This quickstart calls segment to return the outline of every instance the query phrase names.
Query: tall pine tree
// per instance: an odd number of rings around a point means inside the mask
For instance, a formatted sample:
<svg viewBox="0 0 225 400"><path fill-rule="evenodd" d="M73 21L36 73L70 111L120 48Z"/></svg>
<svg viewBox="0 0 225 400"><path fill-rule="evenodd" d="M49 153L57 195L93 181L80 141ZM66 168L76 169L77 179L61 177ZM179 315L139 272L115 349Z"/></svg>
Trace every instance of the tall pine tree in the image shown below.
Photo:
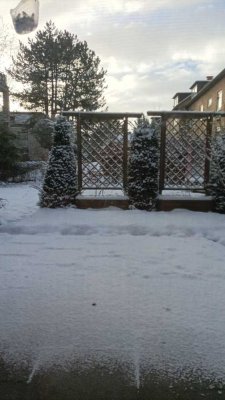
<svg viewBox="0 0 225 400"><path fill-rule="evenodd" d="M144 117L139 122L137 127L134 130L131 142L130 155L128 169L128 194L131 202L136 208L144 210L152 210L158 191L158 167L159 159L158 136L158 130L154 123L150 124Z"/></svg>
<svg viewBox="0 0 225 400"><path fill-rule="evenodd" d="M105 88L105 77L106 71L100 67L100 59L95 54L95 52L89 49L87 43L79 41L76 35L72 34L65 30L63 31L57 29L51 21L46 24L43 30L37 31L34 39L28 39L28 44L24 44L20 41L20 48L18 54L13 60L13 65L8 71L9 75L15 80L23 84L20 92L13 93L14 97L29 109L36 109L43 112L48 116L54 116L62 110L96 110L105 106L105 100L103 96L103 92Z"/></svg>
<svg viewBox="0 0 225 400"><path fill-rule="evenodd" d="M71 124L63 117L59 117L55 124L54 144L50 154L48 164L40 197L39 205L42 207L55 208L68 206L66 205L74 204L77 193L76 163L74 150L71 144Z"/></svg>

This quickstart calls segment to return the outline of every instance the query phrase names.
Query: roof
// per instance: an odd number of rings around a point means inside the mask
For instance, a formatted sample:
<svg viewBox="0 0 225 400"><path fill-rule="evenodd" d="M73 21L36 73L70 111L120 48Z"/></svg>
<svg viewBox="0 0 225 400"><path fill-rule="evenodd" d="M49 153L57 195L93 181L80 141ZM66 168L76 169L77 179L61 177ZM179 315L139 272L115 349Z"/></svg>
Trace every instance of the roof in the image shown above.
<svg viewBox="0 0 225 400"><path fill-rule="evenodd" d="M30 116L35 115L46 115L42 112L32 111L10 111L10 115L32 115Z"/></svg>
<svg viewBox="0 0 225 400"><path fill-rule="evenodd" d="M184 98L185 97L191 94L189 93L191 92L178 92L171 98L174 99L178 96L180 96Z"/></svg>
<svg viewBox="0 0 225 400"><path fill-rule="evenodd" d="M201 88L210 81L208 80L197 80L199 81L195 81L190 88L191 89L192 89L197 85L201 87Z"/></svg>
<svg viewBox="0 0 225 400"><path fill-rule="evenodd" d="M189 93L189 95L183 99L175 106L174 106L173 110L184 108L185 109L187 103L189 103L189 102L192 98L193 97L193 93Z"/></svg>

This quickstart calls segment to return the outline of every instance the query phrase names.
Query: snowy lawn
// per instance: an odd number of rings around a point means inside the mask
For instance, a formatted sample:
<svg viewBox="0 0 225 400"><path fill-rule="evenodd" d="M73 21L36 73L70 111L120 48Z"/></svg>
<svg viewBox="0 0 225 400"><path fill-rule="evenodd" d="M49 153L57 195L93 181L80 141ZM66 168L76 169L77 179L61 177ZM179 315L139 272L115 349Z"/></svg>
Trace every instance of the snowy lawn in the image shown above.
<svg viewBox="0 0 225 400"><path fill-rule="evenodd" d="M96 210L60 209L39 209L36 204L38 197L37 191L28 185L19 185L0 186L0 197L7 199L6 207L0 210L0 353L5 362L29 362L27 381L31 382L38 370L49 367L53 364L63 365L79 360L85 364L93 360L98 363L116 362L128 364L136 386L140 388L144 379L142 374L152 371L163 371L175 376L185 370L198 371L206 378L213 375L223 381L225 374L225 317L225 216L211 213L194 213L189 211L157 212L126 211L115 209ZM216 388L216 393L223 399L224 390ZM211 384L211 392L216 387Z"/></svg>

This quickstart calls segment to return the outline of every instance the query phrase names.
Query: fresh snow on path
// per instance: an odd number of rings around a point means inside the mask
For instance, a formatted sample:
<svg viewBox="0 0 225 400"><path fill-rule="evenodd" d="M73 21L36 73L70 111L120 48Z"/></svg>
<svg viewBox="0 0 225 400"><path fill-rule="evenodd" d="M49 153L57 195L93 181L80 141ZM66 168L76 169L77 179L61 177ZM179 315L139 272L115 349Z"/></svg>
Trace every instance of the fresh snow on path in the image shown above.
<svg viewBox="0 0 225 400"><path fill-rule="evenodd" d="M4 200L5 206L3 209L0 209L0 225L8 222L12 222L32 213L37 209L38 209L37 202L38 201L37 190L27 184L0 184L0 198Z"/></svg>
<svg viewBox="0 0 225 400"><path fill-rule="evenodd" d="M0 186L0 196L8 200L6 207L0 210L0 303L0 352L10 359L28 360L35 365L41 366L55 361L64 362L75 357L112 358L174 371L185 367L198 369L224 377L225 369L225 347L224 343L225 321L224 317L225 301L225 216L217 214L182 211L148 213L134 210L124 211L113 208L101 210L79 210L74 208L51 210L37 208L37 191L27 185Z"/></svg>

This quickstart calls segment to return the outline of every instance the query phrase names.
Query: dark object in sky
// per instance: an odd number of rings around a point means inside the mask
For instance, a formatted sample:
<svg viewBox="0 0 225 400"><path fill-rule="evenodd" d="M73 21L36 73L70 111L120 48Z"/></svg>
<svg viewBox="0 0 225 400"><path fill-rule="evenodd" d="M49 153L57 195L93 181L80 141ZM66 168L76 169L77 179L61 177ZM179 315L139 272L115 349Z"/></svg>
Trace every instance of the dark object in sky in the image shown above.
<svg viewBox="0 0 225 400"><path fill-rule="evenodd" d="M10 11L15 30L19 34L25 34L29 33L33 31L37 28L38 24L39 16L39 0L21 0L17 7Z"/></svg>

